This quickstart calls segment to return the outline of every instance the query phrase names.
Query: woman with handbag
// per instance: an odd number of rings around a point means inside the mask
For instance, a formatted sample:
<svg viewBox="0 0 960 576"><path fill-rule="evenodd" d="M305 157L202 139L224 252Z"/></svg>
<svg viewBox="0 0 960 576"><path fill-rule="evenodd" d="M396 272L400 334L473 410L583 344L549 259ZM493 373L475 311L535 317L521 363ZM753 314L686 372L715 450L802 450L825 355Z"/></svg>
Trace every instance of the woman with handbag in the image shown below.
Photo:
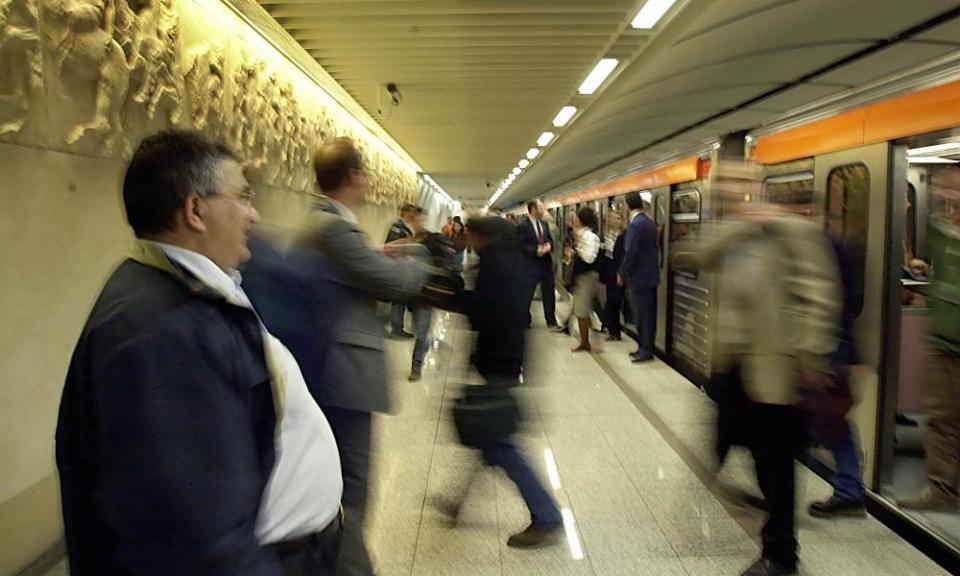
<svg viewBox="0 0 960 576"><path fill-rule="evenodd" d="M518 384L524 356L526 324L527 293L523 283L517 281L525 272L523 258L516 243L516 227L500 217L473 218L467 223L467 235L472 248L480 255L480 265L474 291L467 297L465 306L473 328L477 332L476 347L471 359L478 372L486 381L486 385L468 387L464 397L454 408L454 420L461 439L465 445L480 449L486 464L500 467L517 487L530 512L531 522L526 529L509 537L507 544L512 547L529 548L553 542L562 525L562 518L556 504L510 438L519 425L520 411L509 389Z"/></svg>
<svg viewBox="0 0 960 576"><path fill-rule="evenodd" d="M573 313L577 319L579 331L580 343L572 352L592 352L589 338L591 319L596 299L599 278L597 257L600 249L600 239L594 231L598 223L596 213L592 208L583 207L577 213L574 219L575 249L573 271Z"/></svg>

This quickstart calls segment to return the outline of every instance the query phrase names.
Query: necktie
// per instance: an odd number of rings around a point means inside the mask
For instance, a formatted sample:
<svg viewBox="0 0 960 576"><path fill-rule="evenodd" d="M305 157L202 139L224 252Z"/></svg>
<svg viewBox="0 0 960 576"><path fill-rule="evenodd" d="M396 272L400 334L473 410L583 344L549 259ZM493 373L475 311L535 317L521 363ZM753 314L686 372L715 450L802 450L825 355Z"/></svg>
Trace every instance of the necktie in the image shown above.
<svg viewBox="0 0 960 576"><path fill-rule="evenodd" d="M540 221L536 221L536 225L537 229L539 243L543 244L545 241L542 225Z"/></svg>

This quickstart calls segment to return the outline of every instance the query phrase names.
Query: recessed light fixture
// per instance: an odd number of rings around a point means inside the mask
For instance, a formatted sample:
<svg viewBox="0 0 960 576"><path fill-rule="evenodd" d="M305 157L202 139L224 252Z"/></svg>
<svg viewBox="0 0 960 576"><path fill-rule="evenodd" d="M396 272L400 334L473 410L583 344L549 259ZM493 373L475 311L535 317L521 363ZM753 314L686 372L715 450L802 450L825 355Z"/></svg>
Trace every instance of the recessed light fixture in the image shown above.
<svg viewBox="0 0 960 576"><path fill-rule="evenodd" d="M517 167L516 167L512 169L512 174L516 176L520 174L521 172L521 168Z"/></svg>
<svg viewBox="0 0 960 576"><path fill-rule="evenodd" d="M537 148L532 148L527 151L526 156L527 160L532 160L536 158L540 154L540 150Z"/></svg>
<svg viewBox="0 0 960 576"><path fill-rule="evenodd" d="M956 164L960 161L941 157L931 156L908 156L907 161L912 164Z"/></svg>
<svg viewBox="0 0 960 576"><path fill-rule="evenodd" d="M927 156L939 154L945 152L951 152L960 151L960 142L948 142L934 145L911 149L907 152L909 156Z"/></svg>
<svg viewBox="0 0 960 576"><path fill-rule="evenodd" d="M555 117L553 120L553 126L558 127L564 127L576 113L578 109L574 106L564 106Z"/></svg>
<svg viewBox="0 0 960 576"><path fill-rule="evenodd" d="M656 25L675 2L677 0L648 0L640 10L632 22L631 26L636 29L652 29Z"/></svg>
<svg viewBox="0 0 960 576"><path fill-rule="evenodd" d="M519 161L518 166L522 169L524 169L530 165L530 161L525 158Z"/></svg>
<svg viewBox="0 0 960 576"><path fill-rule="evenodd" d="M618 59L612 58L604 58L600 60L580 86L578 90L579 94L584 95L592 95L614 70L619 63Z"/></svg>
<svg viewBox="0 0 960 576"><path fill-rule="evenodd" d="M555 137L555 133L547 131L541 134L537 141L537 144L542 147L547 146Z"/></svg>

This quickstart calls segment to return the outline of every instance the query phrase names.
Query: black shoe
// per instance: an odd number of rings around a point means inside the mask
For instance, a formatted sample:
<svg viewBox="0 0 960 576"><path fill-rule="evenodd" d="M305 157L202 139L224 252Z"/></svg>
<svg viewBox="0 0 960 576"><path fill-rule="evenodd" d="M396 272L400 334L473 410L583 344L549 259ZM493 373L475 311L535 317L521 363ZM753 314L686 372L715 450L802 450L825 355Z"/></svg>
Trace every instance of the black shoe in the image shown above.
<svg viewBox="0 0 960 576"><path fill-rule="evenodd" d="M808 511L811 516L821 518L828 518L841 516L846 517L864 517L866 513L863 501L844 500L836 497L832 497L827 500L819 502L813 502L808 506Z"/></svg>
<svg viewBox="0 0 960 576"><path fill-rule="evenodd" d="M792 566L781 564L765 558L761 558L745 571L740 576L789 576L797 573L796 566Z"/></svg>
<svg viewBox="0 0 960 576"><path fill-rule="evenodd" d="M422 375L421 371L417 370L413 370L410 374L408 378L408 381L413 382L417 382L421 380L422 379Z"/></svg>
<svg viewBox="0 0 960 576"><path fill-rule="evenodd" d="M507 545L514 548L535 548L555 543L561 531L562 524L558 523L553 525L545 526L536 526L532 524L523 531L513 535L507 540Z"/></svg>
<svg viewBox="0 0 960 576"><path fill-rule="evenodd" d="M919 423L916 421L911 419L905 415L901 413L897 413L895 417L895 424L908 427L918 427Z"/></svg>
<svg viewBox="0 0 960 576"><path fill-rule="evenodd" d="M653 361L656 358L652 355L631 355L632 359L632 363L637 364L649 362Z"/></svg>
<svg viewBox="0 0 960 576"><path fill-rule="evenodd" d="M567 328L558 326L552 329L553 332L559 334L565 334L569 335L569 331Z"/></svg>
<svg viewBox="0 0 960 576"><path fill-rule="evenodd" d="M402 330L398 332L392 332L391 337L395 339L406 340L415 338L415 335L409 333Z"/></svg>
<svg viewBox="0 0 960 576"><path fill-rule="evenodd" d="M609 335L606 337L606 341L615 342L617 342L622 341L622 337L619 335Z"/></svg>

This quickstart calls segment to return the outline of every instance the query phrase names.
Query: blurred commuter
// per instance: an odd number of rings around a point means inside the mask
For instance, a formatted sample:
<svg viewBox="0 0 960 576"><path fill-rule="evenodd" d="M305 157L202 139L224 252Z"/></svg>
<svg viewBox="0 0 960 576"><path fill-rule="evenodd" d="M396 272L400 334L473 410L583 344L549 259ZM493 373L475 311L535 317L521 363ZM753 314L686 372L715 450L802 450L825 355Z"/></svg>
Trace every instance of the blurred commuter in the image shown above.
<svg viewBox="0 0 960 576"><path fill-rule="evenodd" d="M542 202L535 199L527 204L528 218L519 225L520 247L528 262L530 281L528 304L532 302L537 286L540 286L545 321L548 327L557 328L555 308L555 293L552 252L554 248L554 239L547 221L543 218L546 211ZM528 327L532 320L528 309L526 316Z"/></svg>
<svg viewBox="0 0 960 576"><path fill-rule="evenodd" d="M735 409L742 424L743 440L753 454L758 482L767 504L768 516L762 531L762 557L742 574L746 576L776 576L796 573L797 543L795 528L795 480L794 459L803 443L797 410L801 387L816 388L831 385L830 354L835 351L841 289L836 277L836 264L828 242L817 224L789 214L748 214L745 199L759 196L759 168L748 164L722 163L716 167L714 187L730 220L701 229L698 241L682 241L675 246L674 266L722 270L721 306L716 333L715 371L712 387L733 389L726 397L741 397L742 403L718 404L721 413ZM735 220L738 213L745 217Z"/></svg>
<svg viewBox="0 0 960 576"><path fill-rule="evenodd" d="M364 203L369 186L369 178L361 154L349 139L339 138L321 146L314 156L314 168L321 194L293 249L321 258L332 270L332 281L339 290L338 301L340 319L324 373L323 386L313 392L328 418L339 446L344 480L343 503L345 510L342 548L337 573L343 575L372 575L369 556L363 543L362 526L366 512L368 476L371 447L371 412L388 411L390 406L382 325L376 314L377 300L408 302L418 296L426 278L427 272L413 262L393 258L371 248L367 237L359 228L353 211Z"/></svg>
<svg viewBox="0 0 960 576"><path fill-rule="evenodd" d="M422 215L418 207L407 202L400 209L400 217L391 226L385 240L388 244L400 240L413 238L415 232L422 224ZM391 306L391 333L394 338L405 339L411 339L415 336L405 331L404 327L405 313L407 309L406 304L394 302Z"/></svg>
<svg viewBox="0 0 960 576"><path fill-rule="evenodd" d="M433 315L433 309L426 301L420 301L412 304L410 308L413 315L415 340L411 364L411 370L408 380L414 382L422 380L422 367L431 342L430 333ZM439 264L444 269L455 271L457 267L455 263L456 255L451 239L443 234L429 233L423 226L422 217L413 222L414 240L427 247L435 264Z"/></svg>
<svg viewBox="0 0 960 576"><path fill-rule="evenodd" d="M852 372L859 363L859 355L856 347L853 329L858 301L862 301L862 291L858 292L857 287L862 285L854 281L855 266L851 259L851 252L843 238L833 236L831 240L838 267L838 276L843 290L838 343L831 359L834 380L830 388L807 392L806 397L814 400L809 406L808 422L814 442L825 446L832 452L835 463L835 471L831 482L835 491L828 500L811 503L807 509L811 516L826 518L840 516L865 516L864 500L865 493L860 464L860 447L846 416L853 403L849 382Z"/></svg>
<svg viewBox="0 0 960 576"><path fill-rule="evenodd" d="M64 388L56 436L65 531L71 574L76 576L131 575L332 575L340 539L340 500L342 484L336 444L324 414L312 400L293 356L259 321L239 283L238 266L251 255L245 238L259 216L250 203L253 196L236 154L194 132L168 131L146 138L132 157L122 187L127 219L137 238L134 254L115 270L100 294L77 344Z"/></svg>
<svg viewBox="0 0 960 576"><path fill-rule="evenodd" d="M607 341L620 341L622 337L621 316L624 297L624 287L616 280L622 265L625 253L625 236L622 215L616 211L611 211L607 218L607 228L601 254L600 271L600 278L605 287L606 299L603 316L604 325L608 333Z"/></svg>
<svg viewBox="0 0 960 576"><path fill-rule="evenodd" d="M638 350L630 354L635 364L654 360L654 339L656 331L657 303L657 293L660 276L658 262L657 235L657 226L645 211L649 206L649 202L643 199L640 192L633 191L626 195L626 204L630 209L629 222L624 240L625 252L618 280L621 285L625 285L631 294L638 340Z"/></svg>
<svg viewBox="0 0 960 576"><path fill-rule="evenodd" d="M931 341L933 352L928 360L928 372L926 380L926 394L928 421L925 440L927 486L917 495L899 500L899 505L905 508L946 512L958 512L958 483L960 479L960 169L949 167L937 171L932 175L931 190L943 200L944 212L932 216L927 233L928 251L932 266L931 283L926 295L931 312Z"/></svg>
<svg viewBox="0 0 960 576"><path fill-rule="evenodd" d="M442 227L441 232L442 233L449 236L452 236L453 226L453 217L447 217L447 223Z"/></svg>
<svg viewBox="0 0 960 576"><path fill-rule="evenodd" d="M596 300L599 277L597 262L600 246L600 239L594 231L597 227L597 217L593 208L583 207L577 213L573 221L574 225L575 244L573 258L573 314L577 319L580 343L572 352L592 352L592 347L589 339L591 323L591 318Z"/></svg>
<svg viewBox="0 0 960 576"><path fill-rule="evenodd" d="M476 347L471 359L476 369L485 380L488 387L506 389L517 385L524 359L526 322L523 314L529 304L526 287L515 281L527 263L517 247L515 227L501 218L470 218L467 227L471 245L480 256L480 266L475 288L465 305L472 327L477 332ZM511 536L507 543L510 547L529 548L551 543L562 529L562 518L554 501L514 443L508 437L482 447L483 459L486 464L500 467L517 487L530 513L531 523L526 529Z"/></svg>

